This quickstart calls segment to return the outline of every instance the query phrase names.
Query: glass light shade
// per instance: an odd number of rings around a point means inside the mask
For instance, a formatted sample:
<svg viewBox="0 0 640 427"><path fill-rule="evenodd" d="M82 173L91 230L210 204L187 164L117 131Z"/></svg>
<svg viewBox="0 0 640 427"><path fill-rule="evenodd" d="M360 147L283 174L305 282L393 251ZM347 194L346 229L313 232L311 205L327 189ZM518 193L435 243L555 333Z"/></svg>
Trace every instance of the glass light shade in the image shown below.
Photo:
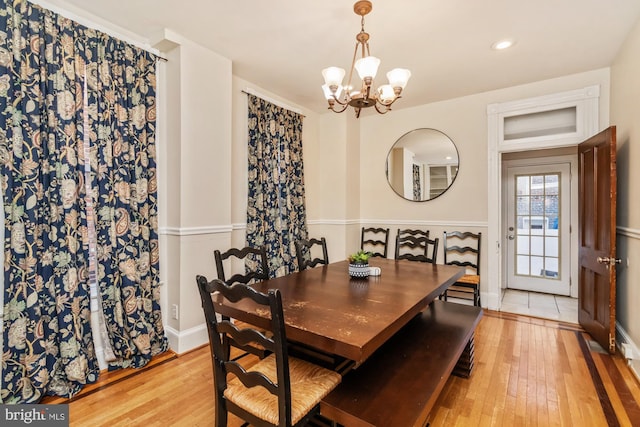
<svg viewBox="0 0 640 427"><path fill-rule="evenodd" d="M383 103L388 103L394 100L396 96L393 88L391 85L387 84L388 85L383 85L378 88L379 98Z"/></svg>
<svg viewBox="0 0 640 427"><path fill-rule="evenodd" d="M328 85L324 84L326 85L322 85L322 89L327 100L331 99L335 99L332 92ZM335 98L340 98L340 97L343 87L339 85L335 93Z"/></svg>
<svg viewBox="0 0 640 427"><path fill-rule="evenodd" d="M322 74L325 80L326 85L329 86L335 85L336 86L341 86L345 74L345 70L341 68L337 67L329 67L322 70Z"/></svg>
<svg viewBox="0 0 640 427"><path fill-rule="evenodd" d="M387 73L387 77L389 81L390 86L394 88L396 87L400 87L404 89L412 73L407 69L396 68L392 70Z"/></svg>
<svg viewBox="0 0 640 427"><path fill-rule="evenodd" d="M364 80L366 77L375 78L380 62L380 59L372 56L367 56L356 61L354 66L356 69L361 79Z"/></svg>

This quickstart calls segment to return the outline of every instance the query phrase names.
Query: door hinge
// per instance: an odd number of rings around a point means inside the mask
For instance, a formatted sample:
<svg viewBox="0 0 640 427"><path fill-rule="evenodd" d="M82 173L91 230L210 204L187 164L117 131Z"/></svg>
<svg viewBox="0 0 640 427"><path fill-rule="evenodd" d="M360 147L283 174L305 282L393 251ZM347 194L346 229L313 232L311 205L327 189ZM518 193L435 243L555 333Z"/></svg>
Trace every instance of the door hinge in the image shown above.
<svg viewBox="0 0 640 427"><path fill-rule="evenodd" d="M611 334L609 334L609 351L612 355L615 351L615 337Z"/></svg>

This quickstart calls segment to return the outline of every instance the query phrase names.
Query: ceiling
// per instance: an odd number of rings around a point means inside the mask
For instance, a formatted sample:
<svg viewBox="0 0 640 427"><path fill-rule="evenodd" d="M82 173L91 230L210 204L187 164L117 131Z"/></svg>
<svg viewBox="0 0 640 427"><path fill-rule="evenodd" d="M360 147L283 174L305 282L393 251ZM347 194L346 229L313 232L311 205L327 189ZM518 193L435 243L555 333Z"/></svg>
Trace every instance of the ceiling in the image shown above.
<svg viewBox="0 0 640 427"><path fill-rule="evenodd" d="M640 17L640 1L636 0L483 0L372 0L373 10L365 19L365 29L370 35L371 54L382 59L376 85L386 83L384 76L390 69L398 67L411 69L412 76L401 99L393 107L398 109L596 69L610 66L626 37ZM321 89L323 82L320 70L331 65L348 68L352 58L356 35L360 30L360 17L353 12L354 1L338 0L185 0L49 0L33 2L74 13L99 23L103 19L120 27L122 35L130 32L151 43L167 28L230 59L235 75L303 107L320 112L327 108ZM516 45L503 51L492 50L491 45L502 37L516 39Z"/></svg>

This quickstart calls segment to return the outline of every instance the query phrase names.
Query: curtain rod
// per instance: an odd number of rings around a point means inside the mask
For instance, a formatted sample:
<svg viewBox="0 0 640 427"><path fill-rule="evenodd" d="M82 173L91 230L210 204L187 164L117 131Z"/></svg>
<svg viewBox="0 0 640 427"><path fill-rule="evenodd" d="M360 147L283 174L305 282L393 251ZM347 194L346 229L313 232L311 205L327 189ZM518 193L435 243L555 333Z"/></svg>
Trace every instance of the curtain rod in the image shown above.
<svg viewBox="0 0 640 427"><path fill-rule="evenodd" d="M112 37L119 39L141 49L153 54L160 60L167 62L167 58L161 55L159 51L145 43L134 39L134 37L126 35L124 32L130 32L124 29L115 28L115 25L80 8L75 12L53 4L46 0L29 0L29 2L36 4L43 8L48 9L56 13L76 22L81 25L107 34ZM104 22L99 24L98 20Z"/></svg>
<svg viewBox="0 0 640 427"><path fill-rule="evenodd" d="M302 117L306 117L302 113L302 111L298 108L293 107L280 101L274 99L258 92L253 89L247 87L240 91L244 93L253 95L271 103L280 107L294 112L301 115Z"/></svg>

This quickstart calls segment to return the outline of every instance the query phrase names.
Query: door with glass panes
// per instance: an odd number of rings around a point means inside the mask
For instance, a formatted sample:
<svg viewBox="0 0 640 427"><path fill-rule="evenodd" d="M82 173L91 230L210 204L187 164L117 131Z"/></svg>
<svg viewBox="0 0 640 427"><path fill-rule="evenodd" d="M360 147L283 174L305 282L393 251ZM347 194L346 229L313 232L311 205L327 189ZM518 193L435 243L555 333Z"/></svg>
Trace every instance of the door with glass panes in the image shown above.
<svg viewBox="0 0 640 427"><path fill-rule="evenodd" d="M508 251L507 272L507 288L549 293L560 295L570 295L570 200L570 163L557 164L533 166L512 166L507 168L507 188L508 194L507 211L507 247Z"/></svg>

